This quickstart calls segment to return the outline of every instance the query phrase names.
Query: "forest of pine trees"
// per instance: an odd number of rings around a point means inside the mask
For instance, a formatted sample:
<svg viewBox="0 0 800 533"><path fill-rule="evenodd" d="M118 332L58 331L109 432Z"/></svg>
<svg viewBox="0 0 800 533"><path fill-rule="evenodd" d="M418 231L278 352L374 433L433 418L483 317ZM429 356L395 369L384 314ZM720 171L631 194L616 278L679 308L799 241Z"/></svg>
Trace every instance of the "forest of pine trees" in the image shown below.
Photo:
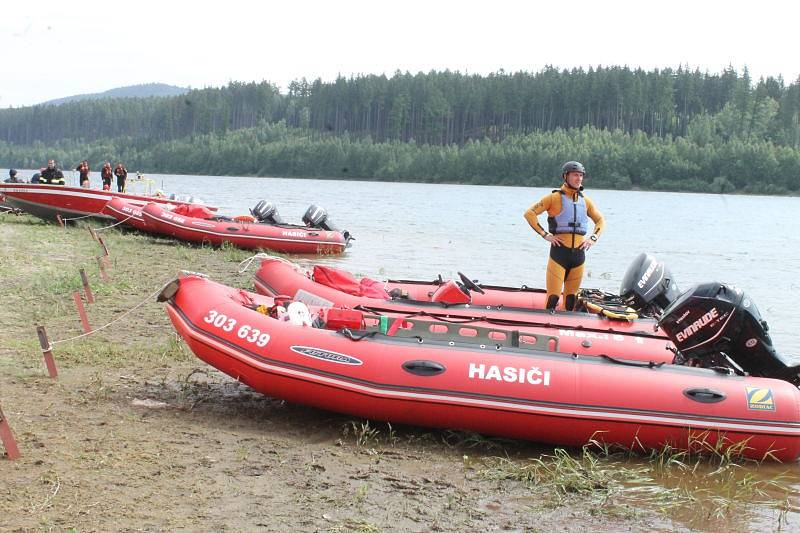
<svg viewBox="0 0 800 533"><path fill-rule="evenodd" d="M149 172L244 175L269 175L347 179L408 180L520 185L549 184L565 159L585 161L595 187L783 193L796 193L800 187L800 79L788 84L780 78L752 80L747 70L740 74L732 68L713 74L681 68L646 71L621 67L564 70L546 68L536 73L497 73L487 76L442 72L340 78L332 82L297 80L283 93L270 83L231 83L226 87L195 90L181 96L162 98L119 98L0 110L0 166L37 167L48 157L59 157L65 168L86 157L95 168L104 160L123 160L131 167Z"/></svg>

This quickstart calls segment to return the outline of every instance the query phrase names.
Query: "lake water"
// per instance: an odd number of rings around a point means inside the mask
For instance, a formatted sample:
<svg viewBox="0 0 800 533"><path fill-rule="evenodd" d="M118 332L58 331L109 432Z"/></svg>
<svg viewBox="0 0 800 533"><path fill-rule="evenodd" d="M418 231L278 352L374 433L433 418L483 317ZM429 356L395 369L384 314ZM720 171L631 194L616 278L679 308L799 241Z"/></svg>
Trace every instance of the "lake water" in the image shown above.
<svg viewBox="0 0 800 533"><path fill-rule="evenodd" d="M307 207L312 203L325 207L338 227L349 230L357 240L343 257L299 258L301 263L323 262L378 279L393 278L433 279L439 274L451 278L459 270L484 283L516 285L543 286L549 246L523 220L522 212L550 190L541 188L393 183L301 179L148 175L164 191L191 194L219 207L220 214L244 214L261 199L273 201L286 222L299 223ZM734 284L747 292L770 324L770 332L778 352L800 356L800 342L794 331L800 320L800 283L795 274L800 271L800 239L794 213L800 212L800 198L644 192L593 191L587 179L587 193L606 217L606 231L588 255L584 286L617 292L626 267L641 252L648 252L668 264L681 289L709 280ZM743 470L742 476L764 481L784 475L784 483L794 491L786 514L760 504L724 514L725 518L713 519L730 484L715 485L712 465L703 465L686 479L702 497L688 503L685 510L654 529L669 530L677 525L711 531L723 529L771 531L800 529L797 493L800 489L800 464L787 465L765 464ZM655 477L653 484L662 492L674 489L678 482L674 473ZM650 507L650 500L645 499L636 505ZM636 459L622 460L620 469ZM93 184L100 181L93 172ZM698 489L705 481L710 486ZM140 184L132 184L133 193Z"/></svg>

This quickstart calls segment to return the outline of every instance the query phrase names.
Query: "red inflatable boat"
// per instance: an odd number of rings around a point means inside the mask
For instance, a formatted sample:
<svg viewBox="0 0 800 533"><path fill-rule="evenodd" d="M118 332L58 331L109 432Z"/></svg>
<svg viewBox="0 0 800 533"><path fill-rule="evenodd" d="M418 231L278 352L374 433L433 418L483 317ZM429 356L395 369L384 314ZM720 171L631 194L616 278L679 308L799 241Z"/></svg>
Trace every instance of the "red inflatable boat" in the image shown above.
<svg viewBox="0 0 800 533"><path fill-rule="evenodd" d="M442 283L404 282L389 282L376 288L373 281L357 281L344 271L316 266L313 272L309 272L281 258L263 259L255 275L254 285L257 292L269 296L287 295L310 304L356 308L384 313L415 314L423 312L432 317L448 319L482 319L494 324L506 323L512 325L526 324L551 328L578 329L588 332L623 335L628 334L660 340L661 348L665 345L666 336L661 332L655 331L656 321L652 319L618 320L597 314L584 312L547 311L536 305L536 295L542 293L534 289L484 288L483 303L477 304L470 300L480 294L450 280ZM531 305L525 307L516 307L507 303L506 296L517 302L522 298L530 299ZM348 277L353 281L342 280Z"/></svg>
<svg viewBox="0 0 800 533"><path fill-rule="evenodd" d="M576 357L546 350L547 343L522 344L508 338L454 334L445 338L425 327L395 337L374 328L343 328L330 309L323 316L328 329L299 325L302 321L285 321L269 316L278 310L275 300L221 285L195 275L187 275L166 285L160 296L176 329L197 357L263 394L324 409L377 420L441 428L452 428L560 445L579 446L594 440L641 450L658 449L667 445L683 449L725 449L732 446L744 456L792 461L800 455L800 391L788 381L726 374L714 370L673 365L647 365L596 357Z"/></svg>
<svg viewBox="0 0 800 533"><path fill-rule="evenodd" d="M303 254L338 254L344 252L351 238L349 233L296 225L262 223L217 217L211 218L202 218L174 213L155 204L149 204L141 211L148 232L171 236L186 241L219 245L227 242L239 247L249 249L266 249L282 253Z"/></svg>
<svg viewBox="0 0 800 533"><path fill-rule="evenodd" d="M11 183L0 183L0 194L5 195L5 202L11 206L48 221L56 221L57 217L66 218L74 218L88 216L111 220L111 216L103 212L105 206L113 198L118 197L135 207L140 207L150 202L165 205L175 206L180 205L196 205L186 202L154 196L144 196L92 189L59 185ZM213 212L217 207L204 206Z"/></svg>
<svg viewBox="0 0 800 533"><path fill-rule="evenodd" d="M579 355L610 355L645 361L670 362L674 359L673 345L665 335L653 332L655 321L647 320L648 330L627 321L618 321L584 313L547 312L542 310L505 308L494 305L487 306L449 305L445 307L440 303L418 302L404 299L393 300L386 294L381 283L379 288L364 282L368 279L351 283L352 292L368 293L373 296L357 296L311 280L302 269L282 259L265 259L256 275L255 284L259 292L269 296L288 295L312 305L325 306L342 306L364 310L393 319L412 318L416 320L432 320L447 321L452 328L488 327L506 330L522 330L533 335L554 338L553 350ZM338 284L340 270L317 266L314 270L315 276L331 283L331 276L335 276ZM284 291L273 287L277 282ZM382 292L388 299L380 298Z"/></svg>
<svg viewBox="0 0 800 533"><path fill-rule="evenodd" d="M121 198L115 197L107 203L102 212L112 217L118 221L142 231L147 231L147 229L142 214L142 206L137 206L126 201Z"/></svg>

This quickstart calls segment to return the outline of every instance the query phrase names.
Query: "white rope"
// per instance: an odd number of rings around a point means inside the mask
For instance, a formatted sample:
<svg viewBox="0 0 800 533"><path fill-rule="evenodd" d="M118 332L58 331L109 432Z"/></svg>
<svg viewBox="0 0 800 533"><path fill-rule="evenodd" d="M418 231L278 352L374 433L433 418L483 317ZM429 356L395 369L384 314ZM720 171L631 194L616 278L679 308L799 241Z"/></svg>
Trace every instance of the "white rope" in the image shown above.
<svg viewBox="0 0 800 533"><path fill-rule="evenodd" d="M126 218L114 224L96 229L93 231L97 232L112 228L124 223L128 221L129 219L134 218L134 215L131 215Z"/></svg>
<svg viewBox="0 0 800 533"><path fill-rule="evenodd" d="M293 262L284 258L264 253L259 253L240 262L238 271L240 274L245 272L256 259L267 259L284 263L290 266L295 270L305 275L307 274L307 270Z"/></svg>
<svg viewBox="0 0 800 533"><path fill-rule="evenodd" d="M72 341L86 337L104 329L117 322L143 305L149 300L158 294L168 282L165 282L160 288L151 294L144 300L137 304L132 308L110 322L94 330L74 337L50 342L50 346L46 349L42 349L43 352L51 350L54 345Z"/></svg>
<svg viewBox="0 0 800 533"><path fill-rule="evenodd" d="M243 273L248 270L253 261L257 259L263 259L272 258L268 254L262 253L258 253L244 260L239 263L238 273L242 274Z"/></svg>
<svg viewBox="0 0 800 533"><path fill-rule="evenodd" d="M64 223L65 228L68 221L78 220L95 216L94 214L90 214L83 216L79 217L67 218L61 218Z"/></svg>

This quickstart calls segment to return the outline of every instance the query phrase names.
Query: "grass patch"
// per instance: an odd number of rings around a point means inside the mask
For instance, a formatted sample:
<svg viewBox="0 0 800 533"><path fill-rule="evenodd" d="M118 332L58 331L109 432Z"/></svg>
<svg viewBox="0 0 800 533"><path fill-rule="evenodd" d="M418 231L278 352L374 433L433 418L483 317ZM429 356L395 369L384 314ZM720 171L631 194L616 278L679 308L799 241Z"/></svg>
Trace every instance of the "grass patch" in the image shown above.
<svg viewBox="0 0 800 533"><path fill-rule="evenodd" d="M751 506L769 507L777 511L789 507L788 498L792 492L788 475L758 476L755 472L761 466L758 462L736 460L737 448L719 449L719 455L709 455L707 449L702 452L667 449L644 458L629 451L613 451L588 444L577 453L558 448L551 453L527 460L514 460L507 457L488 457L476 468L477 476L488 480L520 482L544 499L548 505L567 505L574 496L586 497L593 505L593 512L616 516L626 516L635 508L655 509L672 517L681 516L693 524L702 521L729 520Z"/></svg>
<svg viewBox="0 0 800 533"><path fill-rule="evenodd" d="M342 434L344 438L353 437L357 446L362 447L369 447L384 444L394 445L397 440L397 435L390 423L387 423L387 429L384 431L371 425L369 420L361 421L356 421L350 420L342 426Z"/></svg>

